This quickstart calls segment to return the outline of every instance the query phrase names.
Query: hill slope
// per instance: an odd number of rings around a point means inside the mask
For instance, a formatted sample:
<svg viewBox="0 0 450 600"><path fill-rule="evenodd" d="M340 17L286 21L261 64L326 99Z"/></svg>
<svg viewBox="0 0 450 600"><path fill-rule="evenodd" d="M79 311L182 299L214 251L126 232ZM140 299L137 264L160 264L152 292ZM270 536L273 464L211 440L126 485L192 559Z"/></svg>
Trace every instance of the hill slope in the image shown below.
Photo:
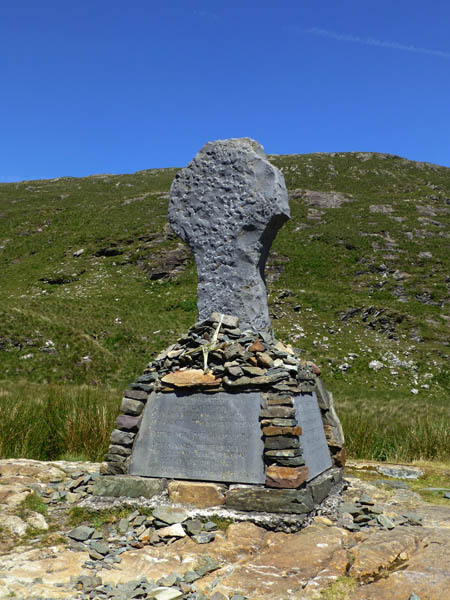
<svg viewBox="0 0 450 600"><path fill-rule="evenodd" d="M432 405L438 411L448 410L449 389L450 169L388 155L369 153L322 154L271 156L270 160L283 171L291 198L292 217L276 238L267 271L272 323L278 337L293 344L322 367L325 381L342 405L365 401L365 410L379 411L392 401L420 412ZM196 320L196 287L194 263L186 247L177 240L166 226L168 191L176 169L158 169L127 175L108 175L0 184L0 357L2 380L104 384L122 387L136 376L155 353L172 342ZM378 370L368 367L372 360L383 364Z"/></svg>

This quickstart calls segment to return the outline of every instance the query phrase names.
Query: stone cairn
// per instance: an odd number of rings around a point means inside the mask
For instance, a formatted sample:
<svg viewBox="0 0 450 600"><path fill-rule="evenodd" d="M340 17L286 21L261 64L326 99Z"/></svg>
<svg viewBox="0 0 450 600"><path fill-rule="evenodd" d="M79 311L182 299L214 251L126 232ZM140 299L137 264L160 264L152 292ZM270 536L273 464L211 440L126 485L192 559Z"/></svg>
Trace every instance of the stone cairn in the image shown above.
<svg viewBox="0 0 450 600"><path fill-rule="evenodd" d="M126 495L127 479L144 480L133 466L133 456L144 438L152 434L140 429L147 408L156 398L167 400L167 411L174 394L187 402L219 394L245 402L251 393L259 393L259 423L264 481L249 486L250 480L218 479L220 490L215 503L234 510L294 514L300 519L315 510L326 497L341 486L345 454L342 428L333 406L332 395L327 392L319 377L321 371L312 363L301 359L291 347L276 339L270 330L264 274L264 268L269 249L278 229L289 216L287 193L281 173L266 160L262 147L256 142L245 138L208 143L187 167L177 175L171 189L169 220L173 228L193 249L198 271L198 295L199 321L175 343L150 362L142 375L125 391L106 460L103 495ZM322 437L329 452L328 466L312 476L302 441L308 439L300 421L297 398L305 397L316 403ZM147 483L141 486L142 495L149 497L169 488L169 500L181 502L180 495L170 493L181 488L161 474L146 473ZM214 438L214 422L204 433Z"/></svg>

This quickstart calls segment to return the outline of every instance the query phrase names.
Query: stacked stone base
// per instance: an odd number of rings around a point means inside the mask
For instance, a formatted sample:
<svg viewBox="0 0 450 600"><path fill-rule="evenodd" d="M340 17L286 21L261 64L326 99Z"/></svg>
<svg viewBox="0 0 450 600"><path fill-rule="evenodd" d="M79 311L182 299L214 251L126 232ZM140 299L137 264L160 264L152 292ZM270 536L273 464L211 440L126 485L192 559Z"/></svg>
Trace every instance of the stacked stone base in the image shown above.
<svg viewBox="0 0 450 600"><path fill-rule="evenodd" d="M327 392L319 377L320 371L312 364L300 359L293 350L266 333L257 334L251 330L240 331L237 318L213 313L209 319L197 324L175 344L158 356L156 360L149 364L143 375L125 391L115 429L112 433L104 474L112 477L103 477L101 495L133 497L129 482L137 482L136 476L130 479L130 465L146 404L150 396L156 394L164 398L179 392L189 395L215 393L240 394L244 399L247 392L259 391L261 400L259 423L260 435L263 442L263 459L265 474L265 485L240 485L221 482L215 489L220 491L222 500L216 504L233 510L305 515L311 513L341 481L345 459L344 440L340 423L333 406L332 395ZM302 429L296 417L295 398L302 394L316 397L327 445L331 459L331 467L312 479L314 472L310 473L301 444ZM152 497L167 490L171 501L183 503L183 490L196 488L204 494L207 484L187 483L154 478L150 472L150 477L142 478L139 496ZM195 498L189 502L195 505Z"/></svg>
<svg viewBox="0 0 450 600"><path fill-rule="evenodd" d="M342 469L334 467L297 489L271 489L264 486L250 485L231 485L181 480L167 480L163 478L151 478L127 475L105 476L96 480L92 493L93 498L108 500L119 499L131 502L135 501L151 507L170 504L184 507L192 512L192 515L216 515L222 518L234 520L249 520L269 529L295 532L309 522L308 518L321 512L321 506L330 496L339 494L343 486Z"/></svg>

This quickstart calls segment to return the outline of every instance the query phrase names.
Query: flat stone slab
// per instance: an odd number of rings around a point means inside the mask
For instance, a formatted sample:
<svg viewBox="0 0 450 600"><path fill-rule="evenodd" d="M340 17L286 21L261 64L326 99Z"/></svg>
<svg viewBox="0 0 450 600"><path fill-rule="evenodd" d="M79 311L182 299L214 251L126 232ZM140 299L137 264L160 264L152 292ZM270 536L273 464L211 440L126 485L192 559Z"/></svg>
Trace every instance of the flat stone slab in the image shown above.
<svg viewBox="0 0 450 600"><path fill-rule="evenodd" d="M153 393L148 399L130 465L130 474L135 475L233 483L244 483L263 484L265 480L263 457L264 447L259 423L260 403L260 392L236 394L219 392L214 394Z"/></svg>
<svg viewBox="0 0 450 600"><path fill-rule="evenodd" d="M99 478L95 481L92 493L94 496L115 497L119 497L124 496L132 498L136 498L143 497L148 499L163 492L165 486L164 482L159 479L145 479L128 475L119 475L117 476L104 476Z"/></svg>
<svg viewBox="0 0 450 600"><path fill-rule="evenodd" d="M332 462L324 431L323 424L316 394L316 392L299 394L294 397L295 413L298 424L302 429L302 434L300 437L300 442L303 449L303 456L305 463L309 470L309 476L307 482L332 466Z"/></svg>

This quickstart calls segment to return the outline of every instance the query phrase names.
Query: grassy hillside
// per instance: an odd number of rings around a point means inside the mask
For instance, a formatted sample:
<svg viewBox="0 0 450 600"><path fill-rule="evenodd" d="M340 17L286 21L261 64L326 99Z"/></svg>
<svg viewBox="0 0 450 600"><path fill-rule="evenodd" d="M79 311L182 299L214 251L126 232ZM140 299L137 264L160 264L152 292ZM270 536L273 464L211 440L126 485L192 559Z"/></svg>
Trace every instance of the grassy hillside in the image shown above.
<svg viewBox="0 0 450 600"><path fill-rule="evenodd" d="M272 324L277 336L303 350L306 356L321 366L325 383L333 391L350 439L360 437L353 452L369 441L368 420L404 428L403 436L425 439L429 434L426 423L449 423L450 237L450 169L388 155L363 153L270 156L270 160L283 171L290 194L292 217L276 238L267 271ZM0 184L0 365L5 407L14 402L14 382L28 383L106 386L119 390L142 371L147 361L196 321L196 285L194 264L186 248L166 227L168 191L176 169L159 169L118 176L108 175ZM390 454L383 440L377 457ZM368 367L374 359L383 365L378 371Z"/></svg>

